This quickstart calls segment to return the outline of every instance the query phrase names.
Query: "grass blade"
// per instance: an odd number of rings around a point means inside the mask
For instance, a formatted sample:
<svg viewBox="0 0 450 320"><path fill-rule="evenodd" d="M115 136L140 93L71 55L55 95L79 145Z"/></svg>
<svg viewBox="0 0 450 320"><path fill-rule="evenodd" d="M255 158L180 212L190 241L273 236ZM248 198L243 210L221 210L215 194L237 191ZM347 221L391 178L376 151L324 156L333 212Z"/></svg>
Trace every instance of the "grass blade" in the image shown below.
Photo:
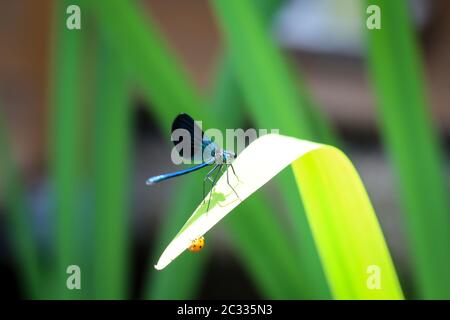
<svg viewBox="0 0 450 320"><path fill-rule="evenodd" d="M450 299L450 278L447 273L450 268L450 251L448 245L450 241L450 205L448 199L448 189L442 163L442 154L430 119L423 81L421 62L406 2L402 0L396 1L370 1L366 3L380 6L382 18L382 29L368 31L369 46L368 57L370 75L373 82L383 137L396 174L399 194L404 210L413 267L414 278L417 282L418 297L430 299Z"/></svg>
<svg viewBox="0 0 450 320"><path fill-rule="evenodd" d="M66 267L75 264L85 271L89 268L83 261L80 243L82 226L80 193L81 181L81 104L82 37L83 32L67 30L66 25L65 9L70 5L71 1L66 0L58 2L55 6L56 18L55 28L56 32L56 48L53 84L54 94L52 105L50 124L50 164L53 192L55 196L56 216L56 264L54 272L55 297L62 298L82 298L87 291L79 290L68 290L66 286Z"/></svg>
<svg viewBox="0 0 450 320"><path fill-rule="evenodd" d="M250 1L223 1L217 0L212 3L227 41L235 72L253 117L261 128L282 128L284 134L300 135L311 139L313 130L303 107L297 87L290 77L290 73L281 55L274 44L267 35L261 18ZM274 106L277 106L276 112L270 112ZM285 124L282 126L275 126L278 124Z"/></svg>
<svg viewBox="0 0 450 320"><path fill-rule="evenodd" d="M95 116L94 181L95 198L94 237L95 242L93 263L95 284L94 289L94 297L104 299L122 299L127 297L129 271L128 262L131 258L127 254L130 250L129 217L129 191L130 179L129 175L131 162L130 161L131 106L129 102L128 87L125 71L105 45L100 47L98 76L98 98Z"/></svg>
<svg viewBox="0 0 450 320"><path fill-rule="evenodd" d="M385 242L369 199L355 169L343 153L334 148L284 136L271 134L257 139L237 157L233 164L239 177L230 176L230 183L226 174L219 178L215 188L197 208L162 254L155 268L161 270L170 264L187 249L192 240L202 236L234 209L266 183L285 167L292 164L298 186L306 205L309 220L334 297L338 299L402 299L403 295ZM284 263L283 254L290 257L291 249L281 247L271 239L258 243L265 249L275 246L278 255L271 256L282 268ZM294 264L283 268L287 272L291 266L292 274L285 275L293 281L298 280L298 270ZM253 221L253 228L260 229L259 218ZM207 199L212 196L211 205L208 210ZM268 226L261 231L264 233L274 226ZM288 292L284 291L281 295L289 297ZM260 263L255 269L262 271ZM374 275L372 269L376 269L379 273ZM272 277L270 272L263 277ZM243 234L250 234L248 228ZM275 151L267 154L267 150ZM260 159L256 164L254 159Z"/></svg>
<svg viewBox="0 0 450 320"><path fill-rule="evenodd" d="M334 148L325 147L307 154L292 165L302 197L304 201L308 217L321 258L333 295L336 299L403 299L403 294L390 255L373 209L359 176L351 163L343 153Z"/></svg>

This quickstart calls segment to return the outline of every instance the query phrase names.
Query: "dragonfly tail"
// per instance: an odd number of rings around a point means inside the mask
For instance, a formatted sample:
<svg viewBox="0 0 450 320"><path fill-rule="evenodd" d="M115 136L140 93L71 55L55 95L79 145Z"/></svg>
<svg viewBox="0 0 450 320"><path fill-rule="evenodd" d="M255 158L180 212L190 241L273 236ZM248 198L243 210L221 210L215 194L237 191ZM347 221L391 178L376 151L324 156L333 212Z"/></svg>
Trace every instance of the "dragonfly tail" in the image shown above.
<svg viewBox="0 0 450 320"><path fill-rule="evenodd" d="M188 173L193 172L205 167L214 163L214 159L211 159L211 160L190 168L171 173L163 174L149 178L146 182L147 185L153 185L159 182L166 180L183 175Z"/></svg>

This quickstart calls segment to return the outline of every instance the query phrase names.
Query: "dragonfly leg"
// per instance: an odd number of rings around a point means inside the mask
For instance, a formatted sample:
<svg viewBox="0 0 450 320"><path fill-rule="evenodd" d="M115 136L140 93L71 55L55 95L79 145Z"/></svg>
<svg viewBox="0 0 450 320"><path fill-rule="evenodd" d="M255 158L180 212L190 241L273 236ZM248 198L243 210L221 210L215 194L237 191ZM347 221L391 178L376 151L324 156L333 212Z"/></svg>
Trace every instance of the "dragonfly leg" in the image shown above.
<svg viewBox="0 0 450 320"><path fill-rule="evenodd" d="M212 183L213 181L211 178L212 173L217 169L219 165L215 165L208 173L205 177L203 181L203 205L205 202L205 196L206 198L205 191L205 184L207 180L210 180Z"/></svg>
<svg viewBox="0 0 450 320"><path fill-rule="evenodd" d="M215 168L219 167L219 169L214 177L214 179L212 183L212 186L210 194L208 201L207 210L208 213L213 191L218 177L219 172L220 172L223 165L221 164L216 164Z"/></svg>
<svg viewBox="0 0 450 320"><path fill-rule="evenodd" d="M233 166L231 163L229 165L231 168L233 172L233 173L238 180L239 181L240 181L238 176L237 176Z"/></svg>
<svg viewBox="0 0 450 320"><path fill-rule="evenodd" d="M239 200L242 201L237 193L230 183L229 180L229 174L227 169L226 173L227 177L227 183L232 190L236 195ZM232 167L232 165L231 164L227 165ZM234 168L233 171L234 173Z"/></svg>

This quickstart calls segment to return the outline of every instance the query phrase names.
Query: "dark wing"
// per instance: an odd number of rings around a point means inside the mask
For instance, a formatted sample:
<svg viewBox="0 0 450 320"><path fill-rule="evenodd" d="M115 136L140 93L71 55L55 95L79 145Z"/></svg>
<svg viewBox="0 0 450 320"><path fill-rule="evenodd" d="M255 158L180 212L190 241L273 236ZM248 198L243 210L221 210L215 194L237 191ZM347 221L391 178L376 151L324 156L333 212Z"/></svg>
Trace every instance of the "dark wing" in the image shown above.
<svg viewBox="0 0 450 320"><path fill-rule="evenodd" d="M189 115L182 113L177 116L174 120L172 126L172 135L175 131L180 129L185 131L180 138L172 136L172 139L176 149L180 155L182 157L189 160L193 160L195 156L197 159L201 159L203 161L207 161L210 159L203 159L201 158L203 153L206 148L215 150L216 146L204 133L201 129ZM183 143L183 138L187 133L189 134L190 144L190 155L184 155L184 151L182 147L186 143Z"/></svg>

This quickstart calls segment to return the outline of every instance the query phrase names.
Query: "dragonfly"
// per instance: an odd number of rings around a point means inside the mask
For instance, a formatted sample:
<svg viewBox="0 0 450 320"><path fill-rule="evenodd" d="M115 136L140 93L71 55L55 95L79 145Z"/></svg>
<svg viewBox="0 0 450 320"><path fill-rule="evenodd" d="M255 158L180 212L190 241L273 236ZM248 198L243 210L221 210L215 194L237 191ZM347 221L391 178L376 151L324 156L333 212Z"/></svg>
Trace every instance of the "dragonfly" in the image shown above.
<svg viewBox="0 0 450 320"><path fill-rule="evenodd" d="M236 154L221 148L207 136L190 116L184 113L180 113L174 120L172 126L172 138L178 130L185 130L183 137L190 137L190 151L182 147L187 145L187 143L179 140L173 141L176 149L181 157L190 160L198 159L201 155L201 163L189 168L170 173L163 174L151 177L146 182L147 185L153 185L166 180L194 172L206 167L212 167L203 180L203 204L205 200L206 184L209 180L212 184L211 190L215 188L219 173L226 169L226 175L227 183L236 196L240 199L238 194L230 183L228 169L231 168L235 176L239 181L231 161L235 160ZM208 199L207 212L209 211L212 191Z"/></svg>

